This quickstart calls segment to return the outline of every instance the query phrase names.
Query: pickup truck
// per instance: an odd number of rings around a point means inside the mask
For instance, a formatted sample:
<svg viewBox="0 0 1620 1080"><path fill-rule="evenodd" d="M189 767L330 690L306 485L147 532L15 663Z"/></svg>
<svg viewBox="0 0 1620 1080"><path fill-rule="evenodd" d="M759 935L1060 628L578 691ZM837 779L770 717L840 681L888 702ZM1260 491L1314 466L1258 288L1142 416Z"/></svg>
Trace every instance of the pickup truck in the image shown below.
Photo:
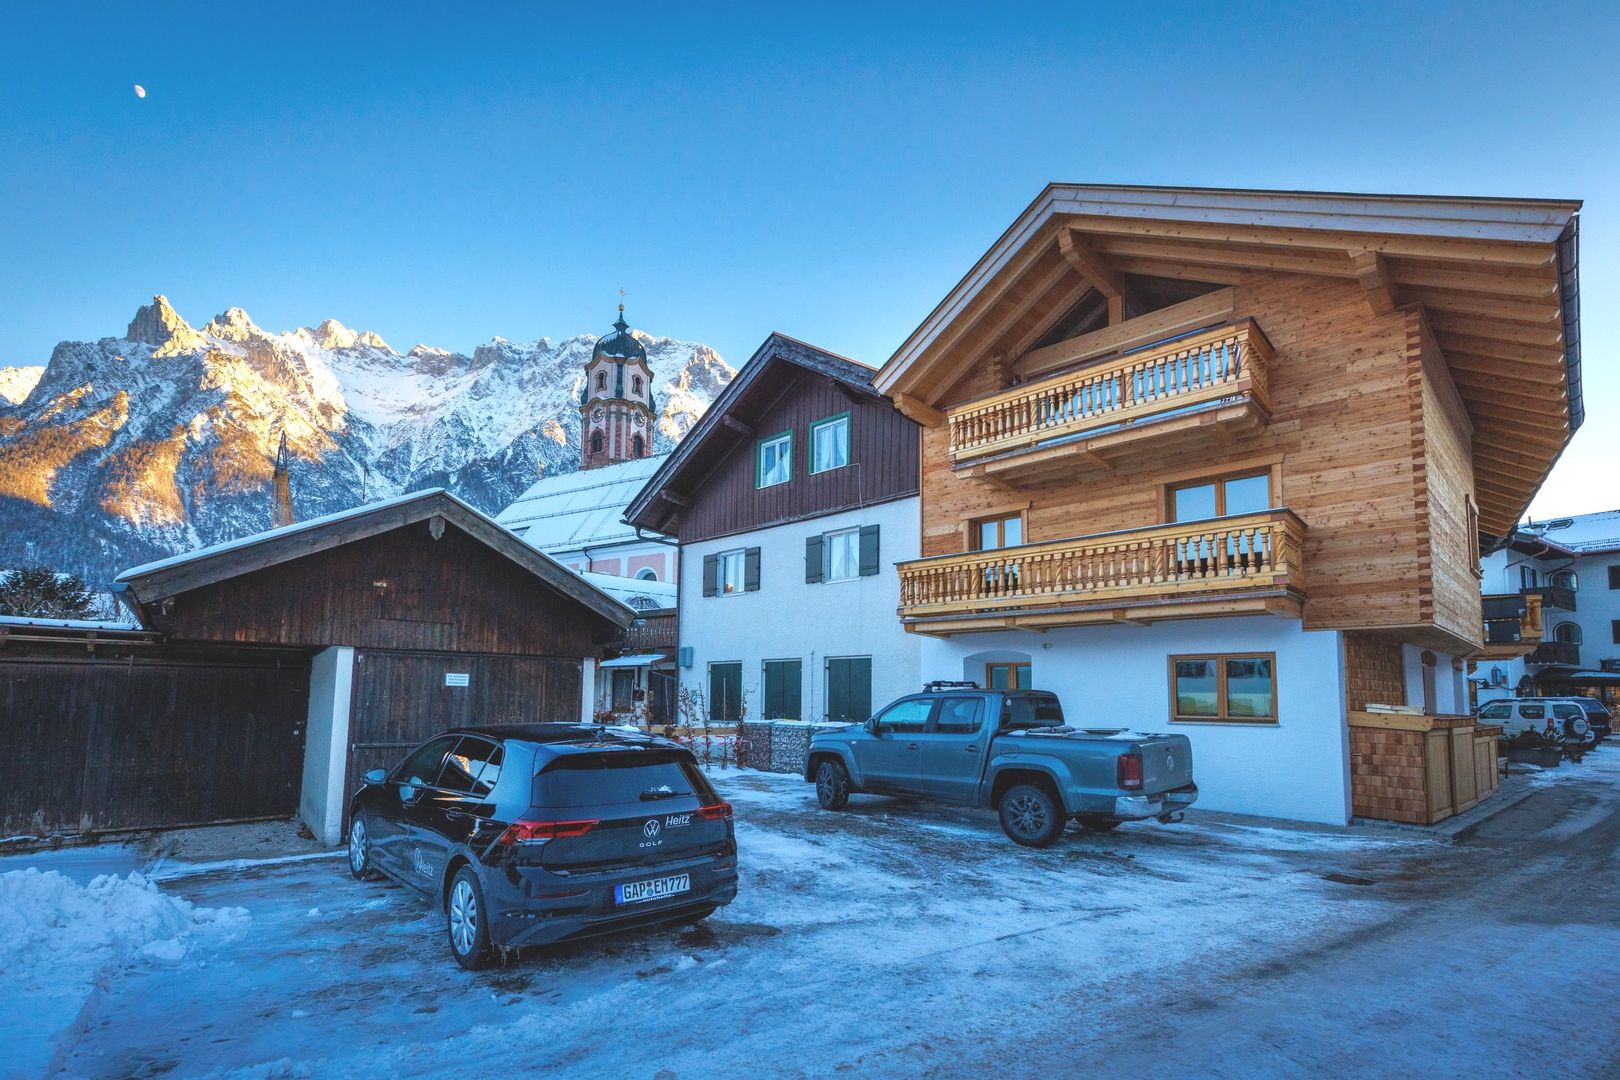
<svg viewBox="0 0 1620 1080"><path fill-rule="evenodd" d="M984 690L973 684L930 684L919 694L901 697L864 723L818 733L812 737L803 778L815 784L819 805L828 810L844 809L852 792L913 796L997 810L1007 837L1024 846L1045 847L1056 841L1070 818L1089 830L1106 831L1125 821L1154 818L1167 823L1197 799L1190 743L1185 735L1137 734L1114 728L1079 728L1066 725L1059 699L1050 692L1027 690Z"/></svg>

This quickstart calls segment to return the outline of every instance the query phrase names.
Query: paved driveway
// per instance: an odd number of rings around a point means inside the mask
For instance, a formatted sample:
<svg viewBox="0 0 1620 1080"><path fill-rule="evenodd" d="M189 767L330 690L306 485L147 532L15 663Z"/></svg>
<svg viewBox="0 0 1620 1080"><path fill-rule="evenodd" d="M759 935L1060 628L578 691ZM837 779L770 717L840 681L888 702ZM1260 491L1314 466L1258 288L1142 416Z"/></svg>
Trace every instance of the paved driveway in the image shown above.
<svg viewBox="0 0 1620 1080"><path fill-rule="evenodd" d="M843 815L819 812L809 787L787 777L732 772L717 781L738 808L744 886L738 902L696 929L652 932L531 954L502 971L464 974L446 956L441 918L394 885L351 882L340 863L326 860L193 876L166 886L200 905L246 907L251 922L232 936L197 941L181 963L138 966L107 984L56 1063L64 1074L104 1077L173 1075L312 1076L516 1075L551 1067L570 1077L894 1076L1223 1075L1602 1075L1620 1051L1620 1033L1595 1010L1577 1038L1523 1037L1524 1015L1558 1015L1570 1001L1610 992L1620 974L1620 927L1615 917L1620 748L1451 843L1402 830L1297 830L1203 817L1178 826L1132 825L1104 837L1073 831L1053 849L1034 853L1006 842L992 816L860 796Z"/></svg>

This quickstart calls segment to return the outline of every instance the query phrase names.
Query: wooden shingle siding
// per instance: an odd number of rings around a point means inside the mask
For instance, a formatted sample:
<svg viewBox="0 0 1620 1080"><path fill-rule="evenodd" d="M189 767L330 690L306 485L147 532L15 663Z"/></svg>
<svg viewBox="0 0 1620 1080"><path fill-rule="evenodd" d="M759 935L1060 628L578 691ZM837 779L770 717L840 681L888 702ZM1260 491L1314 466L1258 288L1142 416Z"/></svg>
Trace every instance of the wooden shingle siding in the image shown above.
<svg viewBox="0 0 1620 1080"><path fill-rule="evenodd" d="M965 521L995 514L1024 511L1026 543L1145 527L1162 521L1165 484L1250 469L1281 474L1274 502L1290 509L1304 521L1305 624L1309 628L1395 627L1434 623L1471 641L1480 635L1477 588L1470 603L1456 563L1459 536L1449 515L1461 516L1474 480L1459 447L1455 394L1437 377L1425 379L1421 326L1409 309L1375 317L1356 282L1267 271L1231 272L1234 310L1255 320L1272 342L1270 423L1258 431L1120 453L1103 467L1011 489L953 475L948 458L948 429L943 425L923 430L922 555L954 554L966 549ZM972 365L935 404L942 409L999 388L999 370L985 361ZM1437 546L1431 551L1431 519L1440 521ZM1434 429L1437 444L1425 450L1424 431Z"/></svg>
<svg viewBox="0 0 1620 1080"><path fill-rule="evenodd" d="M1371 704L1406 705L1401 645L1393 640L1362 632L1346 632L1343 636L1348 709L1357 711L1364 710Z"/></svg>
<svg viewBox="0 0 1620 1080"><path fill-rule="evenodd" d="M780 382L778 398L756 419L749 419L755 435L716 434L714 442L728 441L691 493L691 505L681 512L677 533L682 543L691 543L843 511L917 494L918 482L918 438L916 425L902 416L884 399L840 389L832 380L783 364L779 370L790 374ZM810 473L812 456L811 423L845 412L850 414L850 465L819 473ZM792 477L788 482L765 488L756 487L756 440L792 430Z"/></svg>
<svg viewBox="0 0 1620 1080"><path fill-rule="evenodd" d="M367 648L423 649L573 658L601 655L600 645L617 635L617 629L452 525L435 541L426 522L420 522L181 593L165 615L160 604L151 604L152 626L174 640L247 642L315 647L345 645Z"/></svg>

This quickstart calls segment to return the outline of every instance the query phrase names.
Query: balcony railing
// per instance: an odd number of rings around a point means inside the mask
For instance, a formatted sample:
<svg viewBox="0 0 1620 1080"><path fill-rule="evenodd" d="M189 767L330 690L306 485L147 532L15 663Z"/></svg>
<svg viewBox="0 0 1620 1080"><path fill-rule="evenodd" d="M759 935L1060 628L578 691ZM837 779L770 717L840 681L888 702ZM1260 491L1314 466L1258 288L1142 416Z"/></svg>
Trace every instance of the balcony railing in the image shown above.
<svg viewBox="0 0 1620 1080"><path fill-rule="evenodd" d="M623 631L623 650L628 653L637 653L675 648L677 644L677 619L673 609L646 612Z"/></svg>
<svg viewBox="0 0 1620 1080"><path fill-rule="evenodd" d="M1528 664L1547 665L1578 666L1580 662L1579 646L1577 643L1558 641L1544 641L1525 658Z"/></svg>
<svg viewBox="0 0 1620 1080"><path fill-rule="evenodd" d="M947 412L952 464L961 464L1070 436L1096 433L1222 399L1248 396L1269 411L1267 374L1272 351L1267 338L1251 318L1237 323L1192 334L1073 372L1052 376L958 406Z"/></svg>
<svg viewBox="0 0 1620 1080"><path fill-rule="evenodd" d="M978 612L1040 609L1063 606L1170 600L1236 592L1291 589L1302 594L1303 523L1286 508L1252 514L1115 532L900 563L900 616L911 620Z"/></svg>
<svg viewBox="0 0 1620 1080"><path fill-rule="evenodd" d="M1508 659L1529 654L1541 643L1544 636L1542 598L1539 593L1494 594L1481 597L1484 620L1484 650L1476 659L1487 660Z"/></svg>
<svg viewBox="0 0 1620 1080"><path fill-rule="evenodd" d="M1525 595L1539 595L1544 606L1572 612L1577 611L1576 591L1566 586L1545 585L1521 590Z"/></svg>

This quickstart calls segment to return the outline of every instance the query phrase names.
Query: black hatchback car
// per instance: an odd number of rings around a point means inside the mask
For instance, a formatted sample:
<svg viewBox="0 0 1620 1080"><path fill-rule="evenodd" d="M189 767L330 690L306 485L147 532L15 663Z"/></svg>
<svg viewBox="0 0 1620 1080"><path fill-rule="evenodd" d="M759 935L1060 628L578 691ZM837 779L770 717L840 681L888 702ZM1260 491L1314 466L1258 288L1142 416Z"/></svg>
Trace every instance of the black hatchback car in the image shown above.
<svg viewBox="0 0 1620 1080"><path fill-rule="evenodd" d="M458 728L438 734L411 752L393 771L371 770L351 801L348 852L351 873L362 880L377 871L423 894L447 913L451 955L466 969L486 964L493 949L510 950L655 924L700 920L736 897L738 874L732 807L716 795L690 751L667 739L571 723Z"/></svg>

